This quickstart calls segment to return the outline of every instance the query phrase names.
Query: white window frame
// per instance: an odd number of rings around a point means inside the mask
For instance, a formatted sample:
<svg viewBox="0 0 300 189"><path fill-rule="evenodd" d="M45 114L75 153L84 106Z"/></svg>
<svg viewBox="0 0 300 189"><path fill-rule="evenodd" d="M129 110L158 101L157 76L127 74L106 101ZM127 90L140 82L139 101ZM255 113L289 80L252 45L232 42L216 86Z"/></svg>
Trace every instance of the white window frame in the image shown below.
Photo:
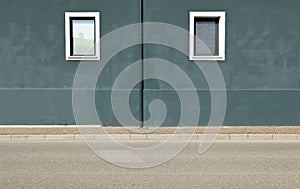
<svg viewBox="0 0 300 189"><path fill-rule="evenodd" d="M98 12L65 12L65 44L66 60L100 60L100 13ZM82 17L80 18L89 17L94 17L95 19L95 39L96 43L94 44L95 46L95 55L89 56L88 55L84 56L79 56L71 55L71 49L70 51L71 46L71 42L70 39L71 35L70 26L70 18L72 18L73 17Z"/></svg>
<svg viewBox="0 0 300 189"><path fill-rule="evenodd" d="M190 35L189 52L189 56L190 60L215 60L224 61L225 59L225 11L221 11L217 12L190 12ZM218 41L218 56L195 56L195 32L194 28L195 24L195 18L216 18L214 17L219 17L219 29L218 34L219 32Z"/></svg>

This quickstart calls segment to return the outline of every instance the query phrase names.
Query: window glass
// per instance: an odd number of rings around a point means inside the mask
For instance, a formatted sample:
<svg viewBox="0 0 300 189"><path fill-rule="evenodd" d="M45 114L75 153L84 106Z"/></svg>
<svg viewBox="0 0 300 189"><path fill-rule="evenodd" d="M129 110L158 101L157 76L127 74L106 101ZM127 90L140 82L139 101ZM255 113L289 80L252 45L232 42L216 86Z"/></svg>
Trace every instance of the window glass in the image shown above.
<svg viewBox="0 0 300 189"><path fill-rule="evenodd" d="M219 54L218 49L219 49L218 44L218 38L219 34L218 33L219 29L218 28L219 22L219 18L195 18L195 39L195 56L212 56L210 55L216 56Z"/></svg>
<svg viewBox="0 0 300 189"><path fill-rule="evenodd" d="M94 46L95 40L95 20L91 18L92 19L87 19L83 18L79 19L73 18L71 20L72 27L71 33L72 31L72 50L72 55L79 55L77 56L84 55L95 55L95 50Z"/></svg>

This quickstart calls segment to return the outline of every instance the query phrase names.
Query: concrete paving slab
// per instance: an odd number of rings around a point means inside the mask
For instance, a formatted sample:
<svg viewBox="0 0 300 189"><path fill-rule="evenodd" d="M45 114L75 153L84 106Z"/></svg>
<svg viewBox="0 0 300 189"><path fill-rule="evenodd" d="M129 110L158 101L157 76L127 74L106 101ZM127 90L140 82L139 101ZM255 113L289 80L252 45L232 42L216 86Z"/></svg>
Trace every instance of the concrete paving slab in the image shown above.
<svg viewBox="0 0 300 189"><path fill-rule="evenodd" d="M44 141L45 140L45 136L43 135L27 135L27 140L30 141Z"/></svg>
<svg viewBox="0 0 300 189"><path fill-rule="evenodd" d="M173 138L174 136L174 140L180 140L180 135L166 134L147 134L147 140L170 140L172 136Z"/></svg>
<svg viewBox="0 0 300 189"><path fill-rule="evenodd" d="M273 140L278 141L291 141L298 140L297 134L273 134Z"/></svg>
<svg viewBox="0 0 300 189"><path fill-rule="evenodd" d="M85 135L78 134L74 134L74 140L79 140L83 141L84 140L95 140L95 135L91 134L83 134Z"/></svg>
<svg viewBox="0 0 300 189"><path fill-rule="evenodd" d="M27 139L27 135L11 135L11 140L16 141L26 141Z"/></svg>
<svg viewBox="0 0 300 189"><path fill-rule="evenodd" d="M272 140L273 138L272 139L273 135L271 134L249 134L248 136L248 140Z"/></svg>
<svg viewBox="0 0 300 189"><path fill-rule="evenodd" d="M130 140L146 140L147 139L146 134L131 134L130 136Z"/></svg>
<svg viewBox="0 0 300 189"><path fill-rule="evenodd" d="M247 134L230 134L230 140L235 141L248 140L248 138Z"/></svg>
<svg viewBox="0 0 300 189"><path fill-rule="evenodd" d="M185 141L189 140L194 141L198 141L198 137L197 134L181 134L180 137L180 139Z"/></svg>
<svg viewBox="0 0 300 189"><path fill-rule="evenodd" d="M67 134L63 135L45 135L45 141L60 141L69 140L73 140L74 138L72 134Z"/></svg>
<svg viewBox="0 0 300 189"><path fill-rule="evenodd" d="M11 140L11 136L9 135L0 135L0 141L10 141Z"/></svg>

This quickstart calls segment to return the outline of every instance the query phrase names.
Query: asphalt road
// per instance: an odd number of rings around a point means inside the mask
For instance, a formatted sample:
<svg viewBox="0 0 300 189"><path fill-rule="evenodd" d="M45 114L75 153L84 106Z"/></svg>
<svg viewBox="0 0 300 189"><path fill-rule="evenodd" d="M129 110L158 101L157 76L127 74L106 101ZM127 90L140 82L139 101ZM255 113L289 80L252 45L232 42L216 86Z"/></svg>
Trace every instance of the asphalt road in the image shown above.
<svg viewBox="0 0 300 189"><path fill-rule="evenodd" d="M185 150L173 159L161 165L152 168L142 169L131 169L119 167L102 160L83 143L79 142L0 142L0 188L117 188L210 188L283 188L300 188L300 143L284 143L280 142L274 143L216 143L204 154L197 154L198 143L190 143Z"/></svg>

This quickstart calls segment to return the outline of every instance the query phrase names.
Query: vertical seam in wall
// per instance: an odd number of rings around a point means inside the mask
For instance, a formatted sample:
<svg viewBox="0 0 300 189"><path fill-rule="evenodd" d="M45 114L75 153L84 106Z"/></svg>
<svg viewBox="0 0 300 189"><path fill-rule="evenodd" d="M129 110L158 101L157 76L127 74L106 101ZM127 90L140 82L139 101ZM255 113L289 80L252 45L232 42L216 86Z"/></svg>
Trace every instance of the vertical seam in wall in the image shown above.
<svg viewBox="0 0 300 189"><path fill-rule="evenodd" d="M144 20L143 16L144 17L143 13L144 9L143 2L145 0L140 0L140 23L141 25L140 30L141 44L141 92L140 90L141 96L141 101L140 99L141 106L140 104L141 110L140 112L141 114L140 118L141 122L141 127L144 127L144 60L143 62L144 56L144 31L143 24Z"/></svg>

